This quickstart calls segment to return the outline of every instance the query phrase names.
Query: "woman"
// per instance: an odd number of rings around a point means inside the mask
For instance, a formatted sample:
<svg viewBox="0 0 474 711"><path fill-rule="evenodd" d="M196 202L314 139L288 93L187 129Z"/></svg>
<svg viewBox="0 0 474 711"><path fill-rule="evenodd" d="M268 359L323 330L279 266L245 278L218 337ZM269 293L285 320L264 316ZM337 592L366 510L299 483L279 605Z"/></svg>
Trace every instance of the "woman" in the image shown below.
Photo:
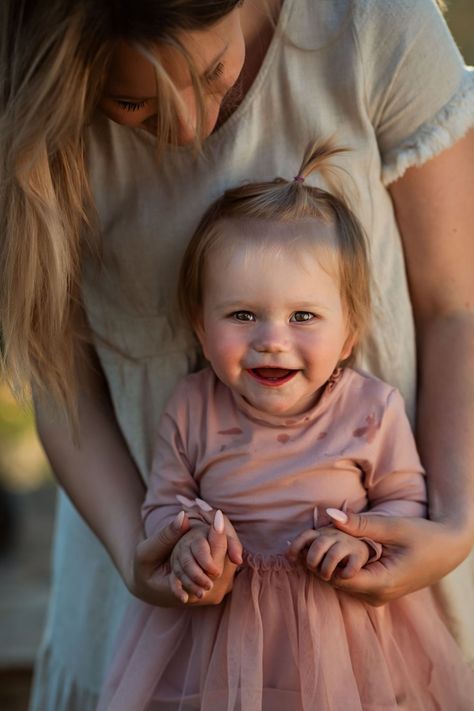
<svg viewBox="0 0 474 711"><path fill-rule="evenodd" d="M473 264L468 228L472 221L472 133L461 139L473 122L473 85L433 1L378 3L374 0L334 3L288 0L234 2L182 0L126 4L92 1L12 2L2 6L6 76L2 85L7 101L2 126L4 165L2 315L8 365L34 377L39 432L59 480L90 527L102 541L130 591L151 602L166 604L166 580L156 580L151 561L167 552L162 540L144 542L139 511L151 446L160 409L176 381L196 364L197 356L187 334L178 325L171 308L177 270L185 245L207 204L231 184L286 173L287 159L316 135L337 134L338 142L353 148L344 166L354 178L353 197L371 240L381 314L361 364L400 388L414 412L415 374L413 311L419 358L418 438L430 486L431 521L374 521L353 517L349 528L388 543L384 560L345 586L377 603L437 580L467 556L473 539L472 414L472 288L465 264ZM62 495L58 515L53 594L34 693L33 709L92 709L127 596L94 537ZM80 164L83 137L87 145L88 178L98 215L101 257L88 252L83 259L81 295L105 381L90 351L74 374L70 362L77 349L78 316L72 313L78 288L79 232L87 232L80 206L88 208L86 175ZM79 393L76 446L59 415L54 419L39 386L44 383L57 401L70 402L73 379ZM200 153L186 145L196 131L205 139ZM231 585L232 569L228 562L220 595ZM186 530L164 532L170 542ZM228 93L238 77L239 92ZM180 146L165 146L175 136ZM410 305L403 256L410 286Z"/></svg>

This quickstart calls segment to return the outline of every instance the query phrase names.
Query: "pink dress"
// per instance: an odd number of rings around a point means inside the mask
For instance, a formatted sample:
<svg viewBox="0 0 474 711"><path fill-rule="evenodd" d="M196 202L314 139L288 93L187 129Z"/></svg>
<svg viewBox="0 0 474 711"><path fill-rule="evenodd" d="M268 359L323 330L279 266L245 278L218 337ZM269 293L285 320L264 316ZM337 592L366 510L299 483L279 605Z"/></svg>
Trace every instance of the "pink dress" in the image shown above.
<svg viewBox="0 0 474 711"><path fill-rule="evenodd" d="M467 711L473 708L474 679L437 612L429 590L419 591L377 609L335 589L306 571L301 563L290 565L284 554L290 539L313 525L313 508L318 506L318 525L328 525L324 512L327 506L410 516L424 516L426 503L423 473L399 392L377 379L347 368L329 381L319 402L302 416L283 418L261 414L229 390L208 369L187 377L178 387L162 417L157 437L154 463L144 508L145 524L149 534L170 521L182 507L175 495L201 498L230 517L245 548L244 564L235 576L233 590L220 605L197 608L156 608L137 601L130 607L121 632L119 648L102 693L99 709L114 711L235 711L378 711L405 709L409 711Z"/></svg>

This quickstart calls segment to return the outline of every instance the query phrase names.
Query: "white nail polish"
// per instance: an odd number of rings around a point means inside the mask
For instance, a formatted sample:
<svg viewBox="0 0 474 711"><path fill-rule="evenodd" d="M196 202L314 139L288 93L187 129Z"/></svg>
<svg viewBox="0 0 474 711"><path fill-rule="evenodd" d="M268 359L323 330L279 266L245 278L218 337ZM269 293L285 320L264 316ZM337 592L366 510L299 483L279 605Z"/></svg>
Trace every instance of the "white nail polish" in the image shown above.
<svg viewBox="0 0 474 711"><path fill-rule="evenodd" d="M176 528L180 529L183 523L185 515L185 513L186 512L183 511L179 512L174 521L174 524Z"/></svg>
<svg viewBox="0 0 474 711"><path fill-rule="evenodd" d="M212 507L206 502L200 498L196 497L195 502L200 509L205 512L210 512L212 511Z"/></svg>
<svg viewBox="0 0 474 711"><path fill-rule="evenodd" d="M195 506L195 502L187 497L179 494L175 496L177 497L176 498L180 504L181 504L187 508L191 508Z"/></svg>
<svg viewBox="0 0 474 711"><path fill-rule="evenodd" d="M348 517L344 512L334 508L327 508L326 513L333 519L341 523L347 523L348 519Z"/></svg>
<svg viewBox="0 0 474 711"><path fill-rule="evenodd" d="M222 512L223 511L217 510L215 515L214 518L213 526L217 533L223 533L224 531L224 518Z"/></svg>

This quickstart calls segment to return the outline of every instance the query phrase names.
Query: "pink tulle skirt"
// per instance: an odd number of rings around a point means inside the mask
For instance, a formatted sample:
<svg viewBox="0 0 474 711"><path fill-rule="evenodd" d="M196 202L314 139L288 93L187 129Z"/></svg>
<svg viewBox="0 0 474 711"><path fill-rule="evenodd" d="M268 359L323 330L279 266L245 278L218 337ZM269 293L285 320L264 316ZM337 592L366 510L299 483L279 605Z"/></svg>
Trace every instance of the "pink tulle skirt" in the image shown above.
<svg viewBox="0 0 474 711"><path fill-rule="evenodd" d="M124 622L118 651L102 693L98 709L113 711L386 711L472 711L474 707L474 675L462 660L458 649L439 616L429 590L423 590L376 609L320 581L299 566L292 566L281 556L266 559L248 554L245 564L236 576L232 593L218 606L178 609L156 608L137 602L132 605Z"/></svg>

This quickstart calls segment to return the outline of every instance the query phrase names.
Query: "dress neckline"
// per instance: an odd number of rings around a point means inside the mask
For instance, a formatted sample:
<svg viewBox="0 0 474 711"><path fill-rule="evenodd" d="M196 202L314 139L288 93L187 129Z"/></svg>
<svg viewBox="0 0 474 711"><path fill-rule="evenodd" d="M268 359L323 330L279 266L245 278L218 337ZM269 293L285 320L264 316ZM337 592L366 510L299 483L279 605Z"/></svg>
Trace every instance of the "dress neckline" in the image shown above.
<svg viewBox="0 0 474 711"><path fill-rule="evenodd" d="M344 384L350 376L350 368L337 368L330 377L326 383L322 392L314 406L304 412L294 416L286 415L281 416L268 414L255 408L244 399L241 395L231 391L231 395L237 408L251 420L258 423L273 427L280 427L288 428L304 426L308 426L323 414L329 406L344 388Z"/></svg>
<svg viewBox="0 0 474 711"><path fill-rule="evenodd" d="M212 149L228 132L232 130L249 109L260 89L267 77L274 58L283 39L288 22L295 0L283 0L273 34L266 52L261 64L251 85L240 103L230 116L212 133L203 141L203 154L208 149ZM142 128L125 127L115 124L117 126L131 132L141 140L152 145L156 145L156 137ZM193 145L179 146L169 146L164 147L164 155L172 155L177 153L186 154L196 152Z"/></svg>

